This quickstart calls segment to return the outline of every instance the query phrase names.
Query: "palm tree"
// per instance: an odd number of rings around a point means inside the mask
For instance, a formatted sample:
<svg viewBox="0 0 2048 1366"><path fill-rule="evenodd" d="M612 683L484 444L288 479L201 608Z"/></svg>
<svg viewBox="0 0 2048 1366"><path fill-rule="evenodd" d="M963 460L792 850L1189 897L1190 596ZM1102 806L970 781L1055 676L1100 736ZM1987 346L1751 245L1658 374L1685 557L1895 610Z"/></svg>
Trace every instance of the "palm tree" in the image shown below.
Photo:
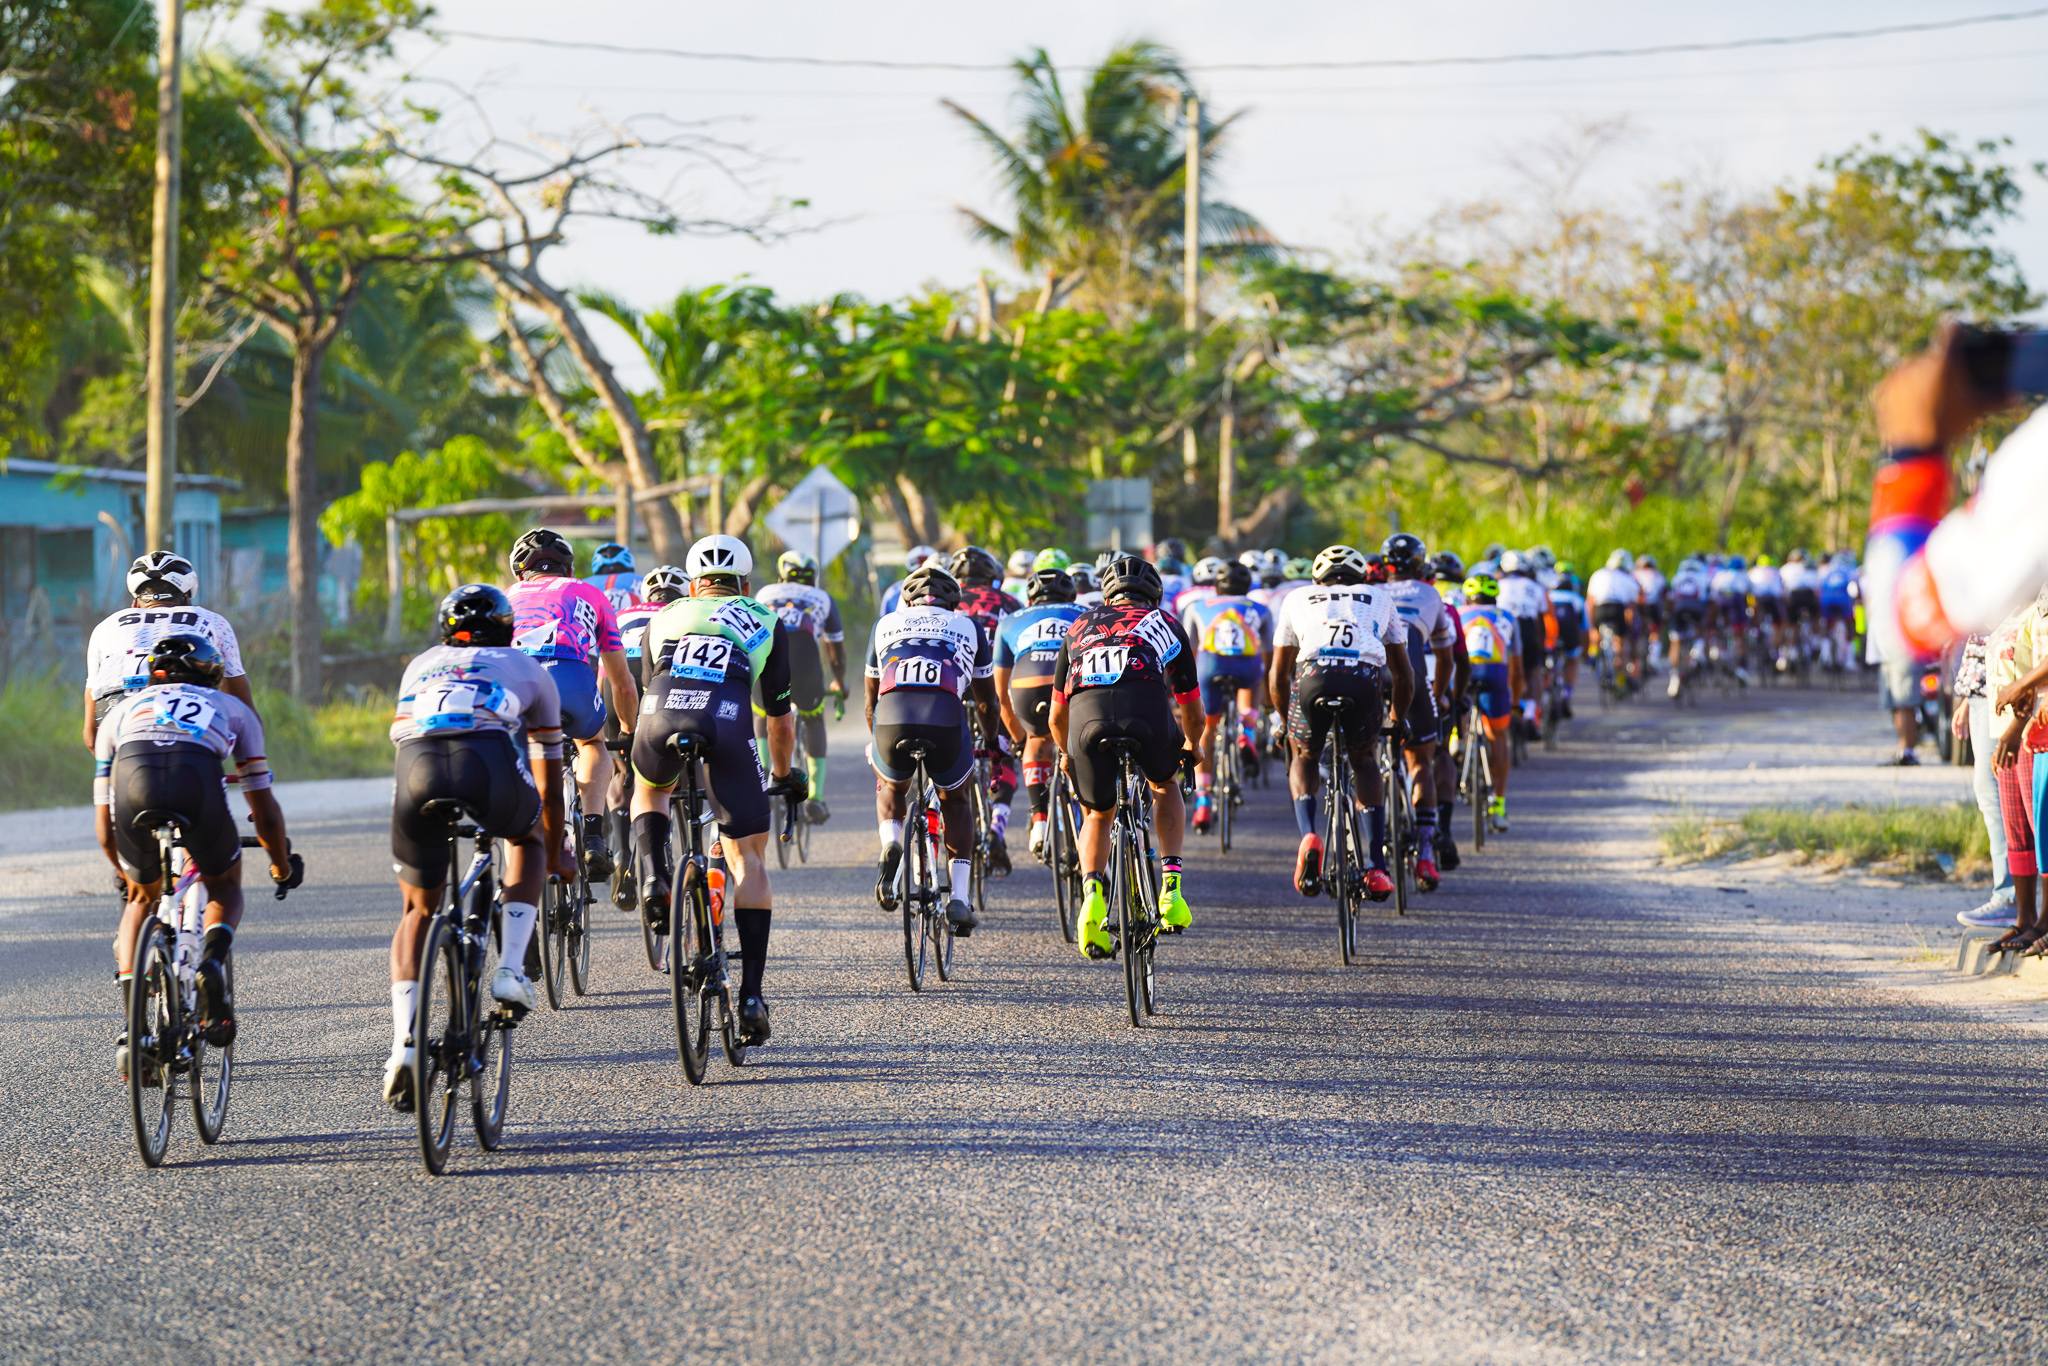
<svg viewBox="0 0 2048 1366"><path fill-rule="evenodd" d="M1126 325L1138 311L1178 291L1185 180L1185 105L1193 88L1177 56L1160 44L1138 40L1115 48L1088 79L1077 105L1071 102L1048 53L1042 48L1012 64L1020 78L1021 128L1013 140L950 99L944 106L965 121L989 151L1016 216L1008 227L966 206L959 208L973 237L1007 252L1020 268L1043 279L1038 306L1042 313L1070 295ZM1270 258L1276 244L1270 233L1248 212L1206 197L1200 219L1204 248L1215 255ZM1203 120L1200 157L1205 169L1216 160L1237 114L1219 121Z"/></svg>

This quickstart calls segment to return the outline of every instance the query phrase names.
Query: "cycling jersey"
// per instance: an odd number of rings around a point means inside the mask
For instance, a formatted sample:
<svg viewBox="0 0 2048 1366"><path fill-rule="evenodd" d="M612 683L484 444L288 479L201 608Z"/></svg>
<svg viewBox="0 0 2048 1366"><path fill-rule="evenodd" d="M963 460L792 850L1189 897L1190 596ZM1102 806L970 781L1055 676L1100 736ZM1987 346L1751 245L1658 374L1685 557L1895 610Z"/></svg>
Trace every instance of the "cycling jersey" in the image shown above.
<svg viewBox="0 0 2048 1366"><path fill-rule="evenodd" d="M1749 572L1749 577L1752 595L1759 598L1777 598L1783 596L1783 586L1777 568L1773 566L1758 566Z"/></svg>
<svg viewBox="0 0 2048 1366"><path fill-rule="evenodd" d="M1215 596L1215 588L1211 585L1192 585L1178 593L1162 598L1162 604L1168 607L1177 619L1183 619L1188 607L1194 603Z"/></svg>
<svg viewBox="0 0 2048 1366"><path fill-rule="evenodd" d="M649 625L662 608L662 604L637 601L619 612L618 621L623 651L637 675L643 657L646 632Z"/></svg>
<svg viewBox="0 0 2048 1366"><path fill-rule="evenodd" d="M1020 602L1024 600L1030 581L1028 577L1005 577L1000 583L999 587L1001 592Z"/></svg>
<svg viewBox="0 0 2048 1366"><path fill-rule="evenodd" d="M641 601L644 576L632 573L617 573L585 577L581 582L597 590L613 605L615 612L623 613L631 606Z"/></svg>
<svg viewBox="0 0 2048 1366"><path fill-rule="evenodd" d="M1211 596L1191 602L1180 618L1185 634L1202 653L1227 659L1255 661L1268 650L1272 631L1272 618L1268 608L1248 597Z"/></svg>
<svg viewBox="0 0 2048 1366"><path fill-rule="evenodd" d="M1042 687L1050 687L1059 650L1072 623L1082 615L1084 609L1074 603L1050 603L1027 608L1003 621L996 638L994 668L1010 670L1009 686L1013 692Z"/></svg>
<svg viewBox="0 0 2048 1366"><path fill-rule="evenodd" d="M1604 567L1594 572L1588 582L1585 599L1590 604L1596 607L1611 603L1633 606L1642 600L1642 588L1633 576L1618 569Z"/></svg>
<svg viewBox="0 0 2048 1366"><path fill-rule="evenodd" d="M879 619L872 633L865 668L866 677L878 680L878 694L886 695L901 689L923 690L940 689L964 699L975 680L993 678L995 655L988 631L967 613L931 606L901 608Z"/></svg>
<svg viewBox="0 0 2048 1366"><path fill-rule="evenodd" d="M1398 580L1384 586L1393 603L1396 613L1410 630L1416 632L1429 651L1453 648L1456 636L1451 613L1431 583L1420 580ZM1433 675L1434 653L1426 656L1427 668Z"/></svg>
<svg viewBox="0 0 2048 1366"><path fill-rule="evenodd" d="M792 690L800 711L815 712L822 708L826 690L822 644L844 641L844 631L836 601L824 589L798 583L784 582L767 585L755 599L776 611L785 627L791 649Z"/></svg>
<svg viewBox="0 0 2048 1366"><path fill-rule="evenodd" d="M226 803L220 760L232 759L245 794L271 786L272 776L264 756L264 733L253 711L234 696L189 683L151 687L117 701L95 733L94 805L109 807L117 853L125 870L139 882L153 882L163 875L160 847L149 831L137 828L136 818L145 811L165 811L185 818L184 846L202 874L211 878L223 874L241 858L240 834Z"/></svg>
<svg viewBox="0 0 2048 1366"><path fill-rule="evenodd" d="M1023 610L1023 604L1016 598L992 585L969 587L963 585L958 610L977 621L992 640L1004 618Z"/></svg>
<svg viewBox="0 0 2048 1366"><path fill-rule="evenodd" d="M1704 603L1710 591L1710 577L1704 569L1694 567L1681 569L1670 582L1668 592L1675 605L1679 607L1697 608Z"/></svg>
<svg viewBox="0 0 2048 1366"><path fill-rule="evenodd" d="M1436 590L1445 603L1455 608L1462 608L1466 603L1466 597L1461 585L1445 580L1440 580L1435 584Z"/></svg>
<svg viewBox="0 0 2048 1366"><path fill-rule="evenodd" d="M1709 582L1710 595L1718 601L1745 599L1751 594L1751 583L1748 575L1744 572L1724 568L1715 572Z"/></svg>
<svg viewBox="0 0 2048 1366"><path fill-rule="evenodd" d="M1174 603L1180 594L1192 587L1192 580L1187 574L1162 574L1162 606Z"/></svg>
<svg viewBox="0 0 2048 1366"><path fill-rule="evenodd" d="M562 726L559 697L555 683L539 662L513 648L436 645L415 656L404 669L390 737L395 744L417 737L457 737L500 732L540 749L544 757L559 758L562 753Z"/></svg>
<svg viewBox="0 0 2048 1366"><path fill-rule="evenodd" d="M95 734L95 805L111 805L109 791L116 755L123 745L142 744L153 746L196 745L211 752L218 759L233 759L243 791L261 790L272 786L272 775L266 761L264 731L254 712L237 697L197 684L167 684L145 689L121 701L105 718Z"/></svg>
<svg viewBox="0 0 2048 1366"><path fill-rule="evenodd" d="M1497 603L1519 619L1532 620L1542 617L1548 609L1548 595L1539 583L1531 577L1517 574L1504 577L1498 581Z"/></svg>
<svg viewBox="0 0 2048 1366"><path fill-rule="evenodd" d="M763 712L770 716L783 716L791 710L790 653L787 630L775 611L754 598L736 595L720 597L687 597L665 605L649 625L643 648L643 678L647 683L670 677L698 691L737 687L743 695L758 684ZM669 688L667 694L686 698L690 691ZM643 714L659 710L643 698ZM688 709L680 700L668 709ZM730 698L720 698L721 712Z"/></svg>
<svg viewBox="0 0 2048 1366"><path fill-rule="evenodd" d="M1664 575L1654 568L1638 567L1633 573L1641 593L1641 600L1644 604L1654 606L1662 602L1668 587L1668 581Z"/></svg>
<svg viewBox="0 0 2048 1366"><path fill-rule="evenodd" d="M1088 609L1072 624L1055 662L1054 685L1056 697L1067 700L1089 689L1157 685L1184 702L1193 700L1199 685L1193 650L1181 626L1161 609L1128 604L1105 605Z"/></svg>
<svg viewBox="0 0 2048 1366"><path fill-rule="evenodd" d="M623 650L613 602L592 585L562 576L541 575L515 583L507 591L515 612L514 648L539 659L591 661L601 654Z"/></svg>
<svg viewBox="0 0 2048 1366"><path fill-rule="evenodd" d="M1495 604L1467 604L1460 611L1466 647L1474 668L1485 665L1504 665L1521 654L1518 622L1513 614Z"/></svg>
<svg viewBox="0 0 2048 1366"><path fill-rule="evenodd" d="M1312 585L1291 595L1283 609L1275 639L1276 648L1297 647L1296 670L1342 668L1385 667L1387 644L1405 645L1407 630L1385 585Z"/></svg>
<svg viewBox="0 0 2048 1366"><path fill-rule="evenodd" d="M226 678L245 675L235 631L225 618L204 608L188 605L168 607L131 607L121 609L98 624L89 637L86 656L87 684L96 700L110 698L144 687L147 682L147 656L158 641L171 634L195 633L209 640L222 654Z"/></svg>
<svg viewBox="0 0 2048 1366"><path fill-rule="evenodd" d="M1573 653L1583 644L1590 629L1591 615L1587 601L1569 587L1561 587L1551 591L1553 613L1557 626L1557 647L1567 654Z"/></svg>
<svg viewBox="0 0 2048 1366"><path fill-rule="evenodd" d="M1857 576L1855 570L1841 565L1831 565L1819 574L1819 596L1823 606L1847 611L1852 605L1857 595Z"/></svg>
<svg viewBox="0 0 2048 1366"><path fill-rule="evenodd" d="M1804 591L1818 591L1820 584L1820 575L1811 565L1800 563L1790 563L1783 567L1780 577L1787 595Z"/></svg>

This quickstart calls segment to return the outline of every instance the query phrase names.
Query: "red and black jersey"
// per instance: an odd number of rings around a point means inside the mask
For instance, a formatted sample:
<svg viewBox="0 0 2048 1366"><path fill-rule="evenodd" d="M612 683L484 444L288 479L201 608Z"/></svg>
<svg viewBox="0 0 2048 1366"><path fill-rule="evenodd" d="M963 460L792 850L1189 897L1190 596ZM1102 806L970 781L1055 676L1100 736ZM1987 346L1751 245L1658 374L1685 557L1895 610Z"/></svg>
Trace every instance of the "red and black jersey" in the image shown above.
<svg viewBox="0 0 2048 1366"><path fill-rule="evenodd" d="M977 620L993 639L998 633L1003 618L1023 610L1023 604L1011 595L992 585L972 587L963 586L958 610Z"/></svg>
<svg viewBox="0 0 2048 1366"><path fill-rule="evenodd" d="M1089 608L1070 627L1054 665L1054 693L1065 698L1090 688L1147 683L1160 686L1183 701L1195 696L1199 686L1194 652L1181 625L1159 608L1105 604Z"/></svg>

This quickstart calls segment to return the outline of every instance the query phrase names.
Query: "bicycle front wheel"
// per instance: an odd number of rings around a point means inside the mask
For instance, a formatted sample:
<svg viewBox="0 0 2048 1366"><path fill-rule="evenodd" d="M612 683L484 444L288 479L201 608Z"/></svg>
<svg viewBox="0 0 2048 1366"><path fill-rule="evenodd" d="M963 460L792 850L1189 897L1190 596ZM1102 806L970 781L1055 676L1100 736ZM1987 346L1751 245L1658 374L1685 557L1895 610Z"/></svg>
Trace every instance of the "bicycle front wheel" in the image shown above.
<svg viewBox="0 0 2048 1366"><path fill-rule="evenodd" d="M929 865L925 810L921 801L913 805L906 823L906 845L900 868L904 950L910 988L915 992L922 991L926 965L931 946L929 939L930 921L925 902L932 893L932 871Z"/></svg>
<svg viewBox="0 0 2048 1366"><path fill-rule="evenodd" d="M194 1031L189 1072L189 1091L195 1126L202 1143L212 1146L220 1136L229 1100L233 1067L233 1043L220 1048L206 1044L203 1034ZM227 977L230 999L233 994L233 959L231 953L223 964Z"/></svg>
<svg viewBox="0 0 2048 1366"><path fill-rule="evenodd" d="M591 949L589 933L589 909L596 901L587 882L579 877L577 885L577 904L570 907L565 937L566 955L571 988L578 997L587 995L590 978Z"/></svg>
<svg viewBox="0 0 2048 1366"><path fill-rule="evenodd" d="M470 1023L468 1043L471 1051L468 1064L472 1126L481 1152L495 1151L502 1143L504 1125L509 1103L509 1087L513 1064L510 1009L489 998L489 986L498 958L486 936L482 942L474 973L468 978L465 1017Z"/></svg>
<svg viewBox="0 0 2048 1366"><path fill-rule="evenodd" d="M676 874L670 916L670 987L678 1053L688 1083L701 1086L706 1080L716 994L711 978L714 967L706 932L709 922L708 890L696 859L686 859Z"/></svg>
<svg viewBox="0 0 2048 1366"><path fill-rule="evenodd" d="M1068 871L1070 862L1077 864L1078 857L1071 825L1071 816L1061 779L1055 778L1048 815L1047 846L1048 860L1052 874L1057 918L1064 941L1072 945L1076 937L1075 919L1080 899L1080 889Z"/></svg>
<svg viewBox="0 0 2048 1366"><path fill-rule="evenodd" d="M181 1035L184 1031L182 995L175 968L173 937L160 919L146 918L135 949L127 1025L129 1043L128 1084L132 1123L139 1154L147 1167L159 1167L167 1152L175 1104Z"/></svg>
<svg viewBox="0 0 2048 1366"><path fill-rule="evenodd" d="M1124 963L1129 1018L1134 1027L1142 1027L1147 1017L1155 1013L1153 953L1154 920L1146 892L1148 881L1145 870L1139 866L1141 855L1131 842L1125 842L1120 858L1122 869L1118 898L1119 935Z"/></svg>
<svg viewBox="0 0 2048 1366"><path fill-rule="evenodd" d="M567 963L568 907L574 896L573 885L551 874L544 883L538 931L544 991L549 1007L554 1010L562 1009L565 997L563 986Z"/></svg>
<svg viewBox="0 0 2048 1366"><path fill-rule="evenodd" d="M423 1164L430 1175L444 1172L450 1154L458 1104L469 1063L467 998L458 932L450 919L442 914L431 923L421 961L420 992L414 1023L414 1105Z"/></svg>

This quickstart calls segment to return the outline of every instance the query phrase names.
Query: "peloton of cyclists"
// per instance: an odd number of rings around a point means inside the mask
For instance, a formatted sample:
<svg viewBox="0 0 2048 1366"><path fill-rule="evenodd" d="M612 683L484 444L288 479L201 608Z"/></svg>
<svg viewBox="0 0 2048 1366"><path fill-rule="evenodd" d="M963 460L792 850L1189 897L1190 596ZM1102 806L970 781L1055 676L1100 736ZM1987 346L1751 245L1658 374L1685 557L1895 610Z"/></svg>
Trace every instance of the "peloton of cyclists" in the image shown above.
<svg viewBox="0 0 2048 1366"><path fill-rule="evenodd" d="M776 611L787 631L791 652L792 699L803 734L806 756L806 775L811 795L805 806L805 818L815 824L823 824L831 814L823 799L828 751L827 730L823 713L828 695L837 705L838 715L843 716L846 695L844 629L836 599L818 584L819 566L811 555L786 550L777 561L778 582L765 586L755 597ZM766 717L757 701L754 710L757 738L766 739Z"/></svg>

